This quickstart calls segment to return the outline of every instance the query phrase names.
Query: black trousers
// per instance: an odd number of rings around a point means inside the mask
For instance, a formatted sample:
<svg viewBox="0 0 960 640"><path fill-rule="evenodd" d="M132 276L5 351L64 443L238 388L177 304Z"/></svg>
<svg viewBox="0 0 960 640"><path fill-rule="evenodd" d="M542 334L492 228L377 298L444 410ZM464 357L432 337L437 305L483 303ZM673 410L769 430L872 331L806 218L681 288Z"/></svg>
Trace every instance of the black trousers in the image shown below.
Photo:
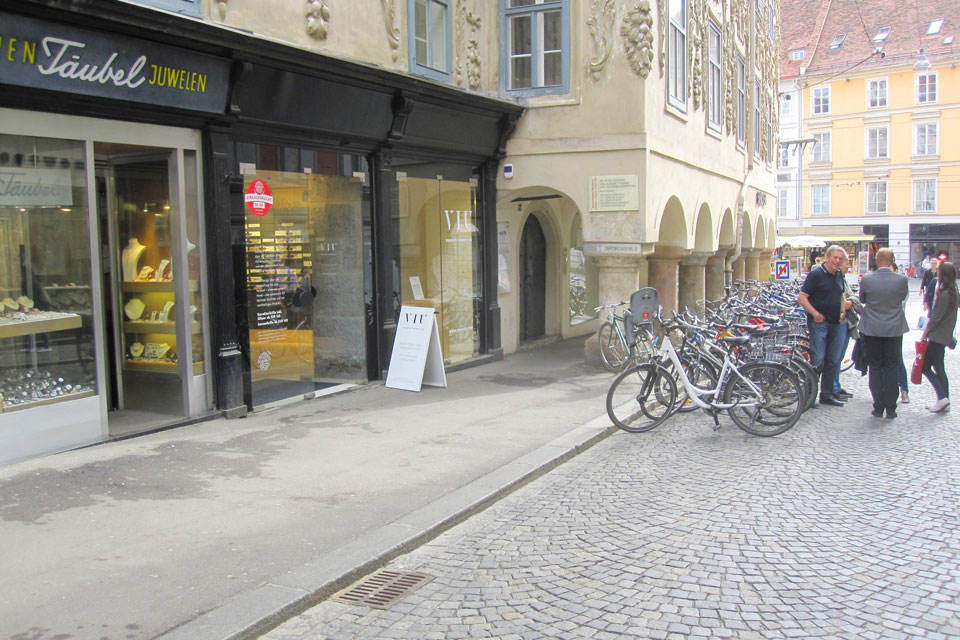
<svg viewBox="0 0 960 640"><path fill-rule="evenodd" d="M902 362L902 336L890 337L880 337L861 334L861 342L869 369L869 386L873 400L873 406L875 410L896 410L899 389L898 382L898 373L899 367Z"/></svg>

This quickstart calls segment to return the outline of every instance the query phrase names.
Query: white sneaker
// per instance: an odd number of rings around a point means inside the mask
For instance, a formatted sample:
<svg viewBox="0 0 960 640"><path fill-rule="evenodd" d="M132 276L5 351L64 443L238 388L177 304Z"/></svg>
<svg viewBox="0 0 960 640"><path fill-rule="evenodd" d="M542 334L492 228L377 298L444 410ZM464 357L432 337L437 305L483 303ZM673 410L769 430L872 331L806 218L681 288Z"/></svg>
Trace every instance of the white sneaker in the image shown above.
<svg viewBox="0 0 960 640"><path fill-rule="evenodd" d="M929 410L935 413L938 413L949 409L950 403L949 397L940 399L929 408Z"/></svg>
<svg viewBox="0 0 960 640"><path fill-rule="evenodd" d="M900 403L902 404L906 404L910 402L908 390L901 390L900 397Z"/></svg>

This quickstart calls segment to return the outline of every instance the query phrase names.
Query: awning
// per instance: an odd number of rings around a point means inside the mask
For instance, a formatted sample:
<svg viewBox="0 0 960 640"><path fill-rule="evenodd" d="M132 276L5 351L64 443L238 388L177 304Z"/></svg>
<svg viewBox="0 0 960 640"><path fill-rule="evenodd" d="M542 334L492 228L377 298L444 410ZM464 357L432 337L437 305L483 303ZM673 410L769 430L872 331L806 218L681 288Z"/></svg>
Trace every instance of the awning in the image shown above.
<svg viewBox="0 0 960 640"><path fill-rule="evenodd" d="M817 236L826 242L847 242L870 241L876 240L874 235L832 235L830 236Z"/></svg>
<svg viewBox="0 0 960 640"><path fill-rule="evenodd" d="M824 240L816 236L806 235L797 236L778 237L776 243L777 247L806 248L822 248L826 246Z"/></svg>

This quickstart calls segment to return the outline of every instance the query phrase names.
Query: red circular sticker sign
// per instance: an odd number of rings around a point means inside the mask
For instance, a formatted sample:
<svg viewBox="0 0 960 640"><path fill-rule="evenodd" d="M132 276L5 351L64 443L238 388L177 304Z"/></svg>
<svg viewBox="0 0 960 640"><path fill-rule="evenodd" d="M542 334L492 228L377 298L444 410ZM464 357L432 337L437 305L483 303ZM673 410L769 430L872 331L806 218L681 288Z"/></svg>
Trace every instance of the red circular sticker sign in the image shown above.
<svg viewBox="0 0 960 640"><path fill-rule="evenodd" d="M260 217L265 216L269 211L273 204L273 200L272 193L267 183L259 178L251 182L245 194L244 199L247 206L253 215Z"/></svg>

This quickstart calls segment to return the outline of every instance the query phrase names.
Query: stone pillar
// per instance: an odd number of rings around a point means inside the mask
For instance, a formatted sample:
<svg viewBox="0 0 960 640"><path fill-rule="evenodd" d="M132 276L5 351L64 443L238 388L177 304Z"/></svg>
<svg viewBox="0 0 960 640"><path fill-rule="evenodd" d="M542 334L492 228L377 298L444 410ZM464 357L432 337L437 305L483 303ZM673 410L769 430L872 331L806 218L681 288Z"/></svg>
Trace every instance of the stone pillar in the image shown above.
<svg viewBox="0 0 960 640"><path fill-rule="evenodd" d="M705 267L705 296L707 300L718 300L724 297L725 292L724 285L724 273L726 256L729 250L725 249L721 249L712 256L708 258Z"/></svg>
<svg viewBox="0 0 960 640"><path fill-rule="evenodd" d="M744 279L745 269L745 257L742 253L738 259L734 261L733 266L733 281L735 282Z"/></svg>
<svg viewBox="0 0 960 640"><path fill-rule="evenodd" d="M706 296L705 291L705 273L707 261L713 255L704 253L694 253L688 256L681 258L679 266L678 291L678 312L688 308L699 317L703 317L703 301Z"/></svg>
<svg viewBox="0 0 960 640"><path fill-rule="evenodd" d="M596 256L596 262L598 269L599 304L606 304L623 301L629 302L630 297L639 287L639 276L640 266L643 259L641 256L601 256ZM609 310L604 310L601 314L601 323L609 316Z"/></svg>
<svg viewBox="0 0 960 640"><path fill-rule="evenodd" d="M768 282L771 280L773 251L763 251L759 257L759 275L758 280L764 282Z"/></svg>
<svg viewBox="0 0 960 640"><path fill-rule="evenodd" d="M657 252L647 257L648 271L648 286L655 288L658 292L659 302L662 308L662 317L668 318L677 310L678 298L678 270L680 257L684 254L684 250L668 247L664 248L658 248Z"/></svg>
<svg viewBox="0 0 960 640"><path fill-rule="evenodd" d="M755 250L752 250L746 253L746 257L744 263L744 273L743 278L747 280L757 280L759 272L759 252Z"/></svg>

